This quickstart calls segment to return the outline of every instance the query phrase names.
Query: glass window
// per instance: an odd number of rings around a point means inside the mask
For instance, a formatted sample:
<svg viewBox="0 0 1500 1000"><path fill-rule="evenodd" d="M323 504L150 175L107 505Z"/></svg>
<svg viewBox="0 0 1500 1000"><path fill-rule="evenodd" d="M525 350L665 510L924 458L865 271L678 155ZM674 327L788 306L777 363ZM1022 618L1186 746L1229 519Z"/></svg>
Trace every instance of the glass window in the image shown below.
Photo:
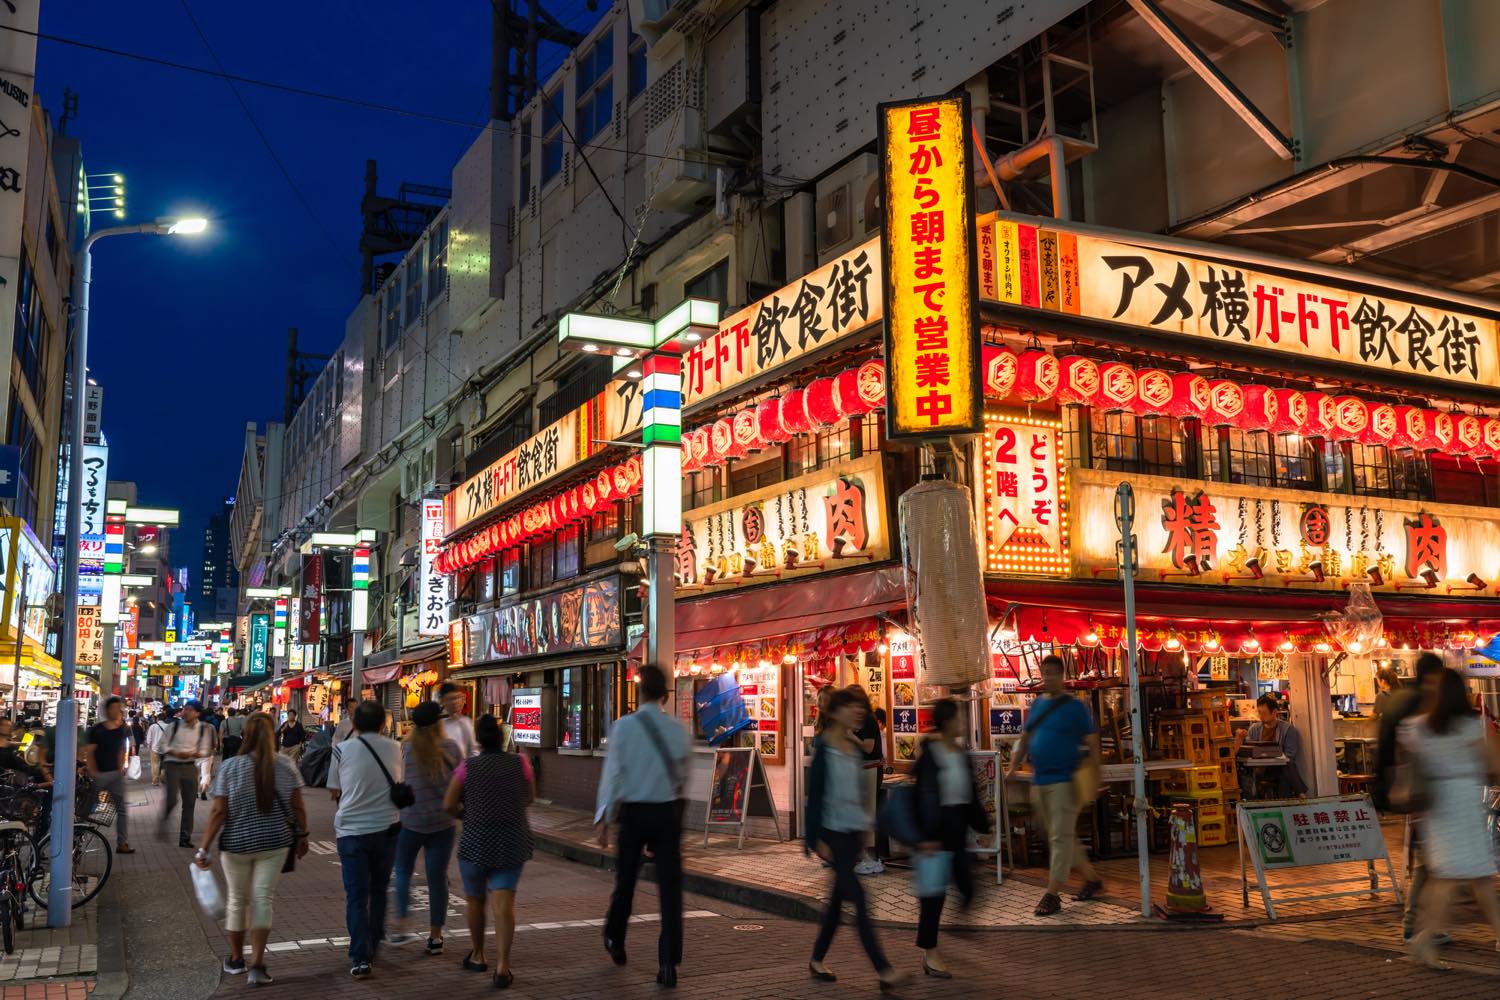
<svg viewBox="0 0 1500 1000"><path fill-rule="evenodd" d="M405 313L403 326L410 326L420 318L423 298L423 252L418 248L405 263L404 270L405 298Z"/></svg>
<svg viewBox="0 0 1500 1000"><path fill-rule="evenodd" d="M1265 431L1247 431L1236 428L1226 428L1221 431L1221 440L1227 444L1229 483L1260 485L1275 485L1274 464L1269 433Z"/></svg>
<svg viewBox="0 0 1500 1000"><path fill-rule="evenodd" d="M725 258L685 283L684 296L690 298L701 298L716 301L720 304L721 312L727 313L729 305L728 270L728 260Z"/></svg>
<svg viewBox="0 0 1500 1000"><path fill-rule="evenodd" d="M544 94L542 112L542 167L541 182L544 186L561 171L563 157L563 129L559 104L561 100L561 92L550 94Z"/></svg>
<svg viewBox="0 0 1500 1000"><path fill-rule="evenodd" d="M684 511L692 510L713 502L719 498L718 479L719 471L716 467L685 474L683 478L684 491L683 506Z"/></svg>
<svg viewBox="0 0 1500 1000"><path fill-rule="evenodd" d="M388 350L394 347L399 341L401 330L401 299L399 282L393 278L387 282L385 293L385 348Z"/></svg>
<svg viewBox="0 0 1500 1000"><path fill-rule="evenodd" d="M522 568L521 550L518 548L506 549L502 554L499 573L499 585L502 596L510 596L520 593L522 578L521 572Z"/></svg>
<svg viewBox="0 0 1500 1000"><path fill-rule="evenodd" d="M562 581L577 576L580 570L580 559L581 547L580 530L577 525L572 525L559 530L556 535L556 579Z"/></svg>
<svg viewBox="0 0 1500 1000"><path fill-rule="evenodd" d="M531 117L526 117L520 122L518 139L520 146L518 181L518 204L523 207L528 204L531 196L532 161L531 152L532 148Z"/></svg>
<svg viewBox="0 0 1500 1000"><path fill-rule="evenodd" d="M1090 437L1088 444L1092 467L1111 471L1134 472L1161 475L1191 475L1196 471L1189 444L1191 438L1175 418L1163 416L1143 416L1121 411L1110 412L1089 408L1079 412L1075 418L1081 423L1086 419Z"/></svg>
<svg viewBox="0 0 1500 1000"><path fill-rule="evenodd" d="M1275 472L1276 484L1283 487L1312 490L1319 489L1319 455L1314 441L1297 434L1279 434L1274 437L1275 453Z"/></svg>
<svg viewBox="0 0 1500 1000"><path fill-rule="evenodd" d="M432 300L446 291L447 264L448 220L446 216L432 228L428 251L427 269L428 279L428 299Z"/></svg>
<svg viewBox="0 0 1500 1000"><path fill-rule="evenodd" d="M628 99L633 99L645 90L647 78L647 46L644 38L632 33L628 51Z"/></svg>
<svg viewBox="0 0 1500 1000"><path fill-rule="evenodd" d="M1350 444L1348 457L1353 476L1354 492L1361 495L1413 499L1427 499L1433 495L1428 464L1408 450L1396 451L1380 445L1367 445L1355 442Z"/></svg>
<svg viewBox="0 0 1500 1000"><path fill-rule="evenodd" d="M579 142L586 142L600 133L610 122L613 112L612 66L613 36L606 35L593 45L581 58L578 66L576 86L577 100L577 112L575 120L575 130Z"/></svg>
<svg viewBox="0 0 1500 1000"><path fill-rule="evenodd" d="M529 557L530 580L529 589L536 590L549 586L555 579L554 559L555 543L549 539L545 541L534 543L530 546Z"/></svg>

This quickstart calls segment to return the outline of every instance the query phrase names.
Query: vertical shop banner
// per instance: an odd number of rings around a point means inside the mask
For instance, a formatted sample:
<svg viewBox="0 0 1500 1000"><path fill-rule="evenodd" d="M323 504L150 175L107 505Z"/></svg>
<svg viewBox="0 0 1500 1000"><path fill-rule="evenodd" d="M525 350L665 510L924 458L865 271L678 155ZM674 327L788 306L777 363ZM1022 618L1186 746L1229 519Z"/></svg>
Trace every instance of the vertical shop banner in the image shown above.
<svg viewBox="0 0 1500 1000"><path fill-rule="evenodd" d="M968 148L969 99L967 92L954 97L879 105L879 121L884 219L881 242L885 276L885 339L888 435L894 439L977 433L982 429L975 222L971 200Z"/></svg>
<svg viewBox="0 0 1500 1000"><path fill-rule="evenodd" d="M269 613L259 612L250 614L248 661L248 673L255 675L265 675L268 671L270 648L270 635L271 617Z"/></svg>
<svg viewBox="0 0 1500 1000"><path fill-rule="evenodd" d="M8 0L0 6L0 125L0 234L0 346L8 360L15 338L16 300L19 276L30 142L39 10L41 0ZM9 376L0 381L0 402L9 410ZM60 178L63 185L80 183L79 177Z"/></svg>
<svg viewBox="0 0 1500 1000"><path fill-rule="evenodd" d="M86 606L80 605L77 610L77 635L76 664L83 666L99 666L103 664L104 634L98 605Z"/></svg>
<svg viewBox="0 0 1500 1000"><path fill-rule="evenodd" d="M301 595L297 625L299 642L306 644L317 644L320 640L320 619L322 603L323 564L321 555L303 555L301 570Z"/></svg>
<svg viewBox="0 0 1500 1000"><path fill-rule="evenodd" d="M978 454L981 509L978 520L985 530L987 551L987 573L1064 576L1069 568L1067 505L1062 502L1065 494L1059 420L998 412L987 412L982 454Z"/></svg>
<svg viewBox="0 0 1500 1000"><path fill-rule="evenodd" d="M447 635L449 617L446 576L436 570L435 562L440 550L445 530L444 505L441 498L424 498L421 502L422 517L421 526L421 549L419 561L418 634L424 637L441 637Z"/></svg>
<svg viewBox="0 0 1500 1000"><path fill-rule="evenodd" d="M79 603L97 607L102 600L105 556L105 510L108 452L107 446L85 445L83 456L83 474L81 488L82 515L79 558Z"/></svg>
<svg viewBox="0 0 1500 1000"><path fill-rule="evenodd" d="M287 639L289 600L283 597L277 599L274 606L274 627L273 650L272 655L277 658L287 656Z"/></svg>
<svg viewBox="0 0 1500 1000"><path fill-rule="evenodd" d="M96 383L90 382L86 385L85 398L85 423L83 437L84 445L95 446L103 445L102 426L102 404L103 388Z"/></svg>

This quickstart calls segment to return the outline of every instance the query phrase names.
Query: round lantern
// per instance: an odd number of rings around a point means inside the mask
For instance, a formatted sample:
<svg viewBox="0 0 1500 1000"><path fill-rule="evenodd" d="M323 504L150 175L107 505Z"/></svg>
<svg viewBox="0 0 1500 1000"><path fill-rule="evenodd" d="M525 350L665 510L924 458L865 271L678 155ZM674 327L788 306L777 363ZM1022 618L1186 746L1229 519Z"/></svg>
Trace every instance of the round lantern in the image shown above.
<svg viewBox="0 0 1500 1000"><path fill-rule="evenodd" d="M984 392L987 397L1002 398L1009 396L1015 391L1018 372L1018 355L1010 347L985 345L982 355L984 369Z"/></svg>
<svg viewBox="0 0 1500 1000"><path fill-rule="evenodd" d="M857 371L857 387L862 402L868 412L885 407L886 402L885 371L884 363L877 359L870 359L860 365Z"/></svg>
<svg viewBox="0 0 1500 1000"><path fill-rule="evenodd" d="M1500 419L1494 418L1486 418L1482 423L1481 434L1483 442L1481 453L1489 457L1500 457Z"/></svg>
<svg viewBox="0 0 1500 1000"><path fill-rule="evenodd" d="M760 433L756 410L752 408L738 412L733 418L733 429L736 442L747 454L761 450L767 445Z"/></svg>
<svg viewBox="0 0 1500 1000"><path fill-rule="evenodd" d="M813 422L820 427L831 427L841 423L845 415L838 405L835 378L823 377L812 381L807 388L805 396L807 413Z"/></svg>
<svg viewBox="0 0 1500 1000"><path fill-rule="evenodd" d="M1305 392L1304 396L1307 404L1306 436L1322 438L1326 439L1335 436L1334 411L1334 397L1320 392Z"/></svg>
<svg viewBox="0 0 1500 1000"><path fill-rule="evenodd" d="M586 512L592 514L599 508L597 492L592 482L585 482L581 488L580 492L581 504ZM684 465L687 459L686 449L684 449Z"/></svg>
<svg viewBox="0 0 1500 1000"><path fill-rule="evenodd" d="M1395 407L1390 404L1380 403L1367 405L1368 420L1367 425L1358 438L1361 442L1369 445L1394 446L1397 435L1399 422Z"/></svg>
<svg viewBox="0 0 1500 1000"><path fill-rule="evenodd" d="M683 432L681 440L681 472L689 473L697 471L701 468L700 460L694 456L693 447L693 441L697 433L696 429Z"/></svg>
<svg viewBox="0 0 1500 1000"><path fill-rule="evenodd" d="M1280 412L1279 399L1274 389L1265 386L1252 384L1244 387L1245 405L1240 425L1246 429L1276 431Z"/></svg>
<svg viewBox="0 0 1500 1000"><path fill-rule="evenodd" d="M1209 381L1201 375L1186 372L1173 375L1173 393L1169 411L1174 416L1181 418L1192 418L1203 419L1208 415L1209 403Z"/></svg>
<svg viewBox="0 0 1500 1000"><path fill-rule="evenodd" d="M1044 351L1028 350L1019 355L1016 389L1021 399L1027 402L1039 402L1051 399L1057 394L1060 383L1060 367L1057 359Z"/></svg>
<svg viewBox="0 0 1500 1000"><path fill-rule="evenodd" d="M624 466L629 482L629 495L633 495L641 489L644 475L644 461L638 454L625 461Z"/></svg>
<svg viewBox="0 0 1500 1000"><path fill-rule="evenodd" d="M1140 414L1169 414L1174 392L1174 385L1171 373L1158 369L1141 369L1136 371L1136 394L1133 407Z"/></svg>
<svg viewBox="0 0 1500 1000"><path fill-rule="evenodd" d="M794 388L783 394L781 402L781 421L784 430L791 434L805 433L811 430L812 424L807 410L805 389Z"/></svg>
<svg viewBox="0 0 1500 1000"><path fill-rule="evenodd" d="M615 493L612 477L608 469L599 472L595 480L596 490L601 501L607 501L614 497Z"/></svg>
<svg viewBox="0 0 1500 1000"><path fill-rule="evenodd" d="M1396 427L1390 446L1402 449L1413 449L1420 448L1426 435L1426 430L1421 408L1397 404L1394 408Z"/></svg>
<svg viewBox="0 0 1500 1000"><path fill-rule="evenodd" d="M711 424L712 448L713 452L722 459L741 458L745 456L745 451L737 442L734 435L733 418L725 417Z"/></svg>
<svg viewBox="0 0 1500 1000"><path fill-rule="evenodd" d="M1483 445L1482 422L1481 418L1473 415L1463 415L1458 418L1455 425L1455 452L1472 455L1480 451Z"/></svg>
<svg viewBox="0 0 1500 1000"><path fill-rule="evenodd" d="M1213 426L1239 426L1242 420L1245 408L1245 396L1243 388L1236 382L1229 380L1215 380L1209 384L1208 403L1208 418Z"/></svg>
<svg viewBox="0 0 1500 1000"><path fill-rule="evenodd" d="M1134 403L1137 393L1137 381L1135 369L1124 362L1108 362L1099 367L1099 386L1093 401L1094 405L1109 411L1116 411L1126 409Z"/></svg>
<svg viewBox="0 0 1500 1000"><path fill-rule="evenodd" d="M1341 396L1332 399L1332 418L1331 437L1342 440L1351 440L1360 438L1368 428L1370 420L1369 406L1361 399L1351 396Z"/></svg>
<svg viewBox="0 0 1500 1000"><path fill-rule="evenodd" d="M1455 419L1451 413L1433 410L1428 410L1431 436L1435 443L1435 449L1448 454L1453 450L1456 434Z"/></svg>
<svg viewBox="0 0 1500 1000"><path fill-rule="evenodd" d="M1277 408L1276 417L1271 426L1276 433L1284 433L1307 434L1307 429L1309 408L1306 394L1299 390L1291 389L1274 389Z"/></svg>
<svg viewBox="0 0 1500 1000"><path fill-rule="evenodd" d="M779 443L788 440L790 435L783 427L781 419L781 400L777 397L772 397L758 404L757 411L757 419L760 432L763 439L771 443Z"/></svg>
<svg viewBox="0 0 1500 1000"><path fill-rule="evenodd" d="M628 497L631 493L631 483L628 471L624 465L620 465L611 470L615 494L621 497Z"/></svg>
<svg viewBox="0 0 1500 1000"><path fill-rule="evenodd" d="M859 391L859 369L848 369L835 376L835 393L840 410L847 415L853 416L862 414L868 411Z"/></svg>
<svg viewBox="0 0 1500 1000"><path fill-rule="evenodd" d="M1060 376L1056 396L1059 403L1066 404L1093 404L1100 388L1100 367L1093 359L1077 356L1065 356L1058 361Z"/></svg>

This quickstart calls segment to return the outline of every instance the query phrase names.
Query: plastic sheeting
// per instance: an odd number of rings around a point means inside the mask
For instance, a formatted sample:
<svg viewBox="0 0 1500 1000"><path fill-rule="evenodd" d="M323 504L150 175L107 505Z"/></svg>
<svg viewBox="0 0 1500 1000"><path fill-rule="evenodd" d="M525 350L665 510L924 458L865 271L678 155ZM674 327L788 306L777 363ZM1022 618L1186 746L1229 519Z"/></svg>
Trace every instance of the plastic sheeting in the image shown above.
<svg viewBox="0 0 1500 1000"><path fill-rule="evenodd" d="M907 600L913 633L919 641L927 683L961 688L987 681L991 676L991 659L987 634L988 622L983 578L973 519L970 490L946 479L921 482L900 497L899 512Z"/></svg>

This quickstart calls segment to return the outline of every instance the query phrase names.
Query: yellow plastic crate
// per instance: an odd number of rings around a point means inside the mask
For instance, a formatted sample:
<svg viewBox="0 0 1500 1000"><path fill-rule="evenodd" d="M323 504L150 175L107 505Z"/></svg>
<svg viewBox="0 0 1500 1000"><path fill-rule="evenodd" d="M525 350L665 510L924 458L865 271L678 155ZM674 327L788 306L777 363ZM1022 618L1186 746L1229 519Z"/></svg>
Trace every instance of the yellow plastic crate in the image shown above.
<svg viewBox="0 0 1500 1000"><path fill-rule="evenodd" d="M1163 784L1164 789L1168 794L1192 797L1197 795L1217 793L1222 790L1221 771L1218 765L1206 765L1167 771Z"/></svg>
<svg viewBox="0 0 1500 1000"><path fill-rule="evenodd" d="M1199 822L1197 831L1198 843L1202 847L1225 846L1229 841L1229 824L1225 818L1205 819Z"/></svg>

